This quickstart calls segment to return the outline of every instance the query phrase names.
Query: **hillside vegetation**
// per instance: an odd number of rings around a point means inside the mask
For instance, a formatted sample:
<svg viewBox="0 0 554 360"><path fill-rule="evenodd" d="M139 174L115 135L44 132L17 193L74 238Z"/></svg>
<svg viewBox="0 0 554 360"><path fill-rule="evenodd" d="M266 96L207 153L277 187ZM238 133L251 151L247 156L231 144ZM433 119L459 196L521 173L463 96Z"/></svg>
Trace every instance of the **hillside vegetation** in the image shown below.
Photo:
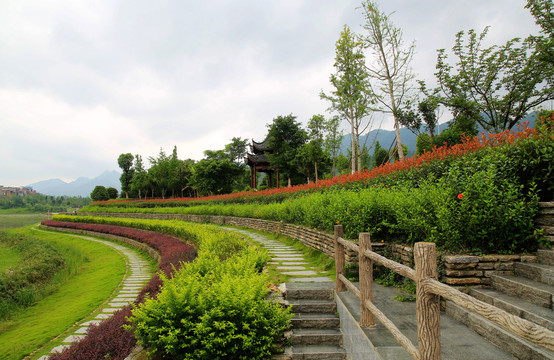
<svg viewBox="0 0 554 360"><path fill-rule="evenodd" d="M534 250L541 241L541 234L533 228L539 200L551 200L554 189L553 171L554 165L553 117L541 120L535 129L525 128L519 133L506 131L499 134L467 138L461 144L437 148L420 156L365 171L308 184L261 191L251 191L210 197L139 201L95 202L82 210L86 212L153 213L178 213L253 217L299 224L331 232L336 222L345 225L345 236L356 239L359 232L370 232L375 240L403 242L431 241L448 251L508 252Z"/></svg>

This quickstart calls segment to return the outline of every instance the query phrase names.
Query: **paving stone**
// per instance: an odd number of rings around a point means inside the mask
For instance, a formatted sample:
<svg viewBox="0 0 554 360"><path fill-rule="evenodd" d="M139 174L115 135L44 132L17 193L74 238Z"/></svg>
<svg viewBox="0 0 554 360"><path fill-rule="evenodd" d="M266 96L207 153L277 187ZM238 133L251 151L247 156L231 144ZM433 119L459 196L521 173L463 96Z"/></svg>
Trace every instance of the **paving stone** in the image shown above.
<svg viewBox="0 0 554 360"><path fill-rule="evenodd" d="M121 310L121 307L117 308L106 308L102 309L102 312L105 313L112 313L116 311Z"/></svg>
<svg viewBox="0 0 554 360"><path fill-rule="evenodd" d="M282 274L294 276L302 276L317 275L318 273L312 270L305 270L303 271L290 271L282 272Z"/></svg>
<svg viewBox="0 0 554 360"><path fill-rule="evenodd" d="M110 318L113 314L111 313L102 313L95 316L95 319L106 319Z"/></svg>
<svg viewBox="0 0 554 360"><path fill-rule="evenodd" d="M310 263L306 262L281 262L281 265L284 266L291 266L302 265L306 265Z"/></svg>
<svg viewBox="0 0 554 360"><path fill-rule="evenodd" d="M111 302L107 305L114 307L123 307L129 304L129 302Z"/></svg>
<svg viewBox="0 0 554 360"><path fill-rule="evenodd" d="M275 269L280 270L306 270L306 267L302 266L279 266Z"/></svg>
<svg viewBox="0 0 554 360"><path fill-rule="evenodd" d="M85 335L70 335L61 342L64 343L72 343L77 341L85 337Z"/></svg>
<svg viewBox="0 0 554 360"><path fill-rule="evenodd" d="M98 325L103 321L100 320L92 320L85 322L81 324L81 326L85 326Z"/></svg>
<svg viewBox="0 0 554 360"><path fill-rule="evenodd" d="M296 257L275 257L271 259L274 261L289 261L302 260L298 258L300 257L300 256Z"/></svg>
<svg viewBox="0 0 554 360"><path fill-rule="evenodd" d="M48 355L44 355L39 358L37 359L40 360L48 360L49 358L49 356Z"/></svg>
<svg viewBox="0 0 554 360"><path fill-rule="evenodd" d="M51 351L51 353L55 353L60 352L69 347L71 346L69 345L61 345L54 347Z"/></svg>
<svg viewBox="0 0 554 360"><path fill-rule="evenodd" d="M327 282L332 281L332 279L328 277L304 277L300 278L292 278L288 280L291 282Z"/></svg>
<svg viewBox="0 0 554 360"><path fill-rule="evenodd" d="M78 329L73 333L78 334L86 334L88 330L88 327L82 327Z"/></svg>

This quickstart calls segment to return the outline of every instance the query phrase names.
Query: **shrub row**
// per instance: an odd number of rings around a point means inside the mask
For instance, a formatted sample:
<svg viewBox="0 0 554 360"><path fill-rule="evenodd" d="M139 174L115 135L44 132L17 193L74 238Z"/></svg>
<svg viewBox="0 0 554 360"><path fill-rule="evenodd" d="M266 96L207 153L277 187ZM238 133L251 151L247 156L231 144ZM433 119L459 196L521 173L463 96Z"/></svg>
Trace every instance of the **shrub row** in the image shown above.
<svg viewBox="0 0 554 360"><path fill-rule="evenodd" d="M279 337L287 326L290 314L279 306L265 301L268 290L266 286L267 277L259 272L269 259L267 252L251 247L237 234L228 233L212 227L175 221L166 221L68 216L56 216L54 220L86 221L92 224L64 222L65 226L94 231L102 230L118 236L137 230L129 229L115 230L105 223L114 223L153 229L162 229L173 234L188 234L199 247L199 255L195 262L187 264L174 274L160 273L141 293L132 313L128 306L97 327L91 327L86 338L51 359L124 359L136 343L133 331L142 345L163 358L204 359L212 358L255 359L269 354L275 338ZM157 293L163 281L161 293Z"/></svg>
<svg viewBox="0 0 554 360"><path fill-rule="evenodd" d="M137 298L136 303L141 303L148 297L156 298L162 284L160 275L168 278L172 276L174 271L180 268L183 262L193 260L196 256L196 248L174 237L168 235L111 225L91 224L46 220L41 223L47 226L98 232L130 238L144 243L157 250L161 256L159 267L161 272L153 277L149 283L143 288ZM131 324L127 319L131 314L131 306L126 306L122 310L115 312L111 318L105 320L97 326L91 326L85 338L72 344L72 346L59 353L50 355L51 360L84 360L125 359L137 343L133 332L125 329L124 325Z"/></svg>
<svg viewBox="0 0 554 360"><path fill-rule="evenodd" d="M419 182L415 188L412 184L399 182L392 187L380 186L355 190L345 189L310 194L279 203L265 204L221 204L176 208L109 208L113 212L145 212L232 216L258 218L302 225L330 232L336 223L343 223L346 237L356 239L360 232L370 232L374 239L412 244L419 241L434 241L441 249L452 252L501 252L532 251L540 244L540 235L534 228L534 219L538 211L538 196L535 187L527 189L498 174L497 167L491 165L482 171L464 172L464 164L460 163L450 167L449 171L439 179L430 178ZM90 210L107 210L98 208Z"/></svg>
<svg viewBox="0 0 554 360"><path fill-rule="evenodd" d="M16 313L18 309L27 307L37 302L51 290L50 282L54 275L58 273L67 266L65 261L61 254L52 246L40 240L20 235L12 235L4 232L0 232L0 244L11 248L20 254L21 260L19 264L15 267L10 268L0 274L0 320L3 320Z"/></svg>

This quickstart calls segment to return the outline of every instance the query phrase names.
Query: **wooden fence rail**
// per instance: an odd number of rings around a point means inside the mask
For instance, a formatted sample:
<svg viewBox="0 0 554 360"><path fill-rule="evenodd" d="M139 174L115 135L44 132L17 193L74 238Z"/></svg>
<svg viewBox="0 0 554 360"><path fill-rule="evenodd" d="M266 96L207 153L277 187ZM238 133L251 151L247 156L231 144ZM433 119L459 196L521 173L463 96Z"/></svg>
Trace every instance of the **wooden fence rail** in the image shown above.
<svg viewBox="0 0 554 360"><path fill-rule="evenodd" d="M375 324L375 317L386 327L400 345L404 347L414 359L429 360L437 360L441 358L440 328L440 296L452 301L458 305L476 313L517 335L554 352L554 332L536 324L508 313L503 310L474 298L438 281L435 244L422 242L416 243L414 247L414 254L415 270L384 257L371 250L370 233L361 233L359 237L359 244L343 239L343 230L342 225L335 225L335 237L336 291L341 292L349 290L359 298L361 315L360 326L370 326ZM382 265L416 282L416 310L418 334L418 348L373 304L373 263ZM344 254L345 247L359 253L359 289L344 276L345 259Z"/></svg>

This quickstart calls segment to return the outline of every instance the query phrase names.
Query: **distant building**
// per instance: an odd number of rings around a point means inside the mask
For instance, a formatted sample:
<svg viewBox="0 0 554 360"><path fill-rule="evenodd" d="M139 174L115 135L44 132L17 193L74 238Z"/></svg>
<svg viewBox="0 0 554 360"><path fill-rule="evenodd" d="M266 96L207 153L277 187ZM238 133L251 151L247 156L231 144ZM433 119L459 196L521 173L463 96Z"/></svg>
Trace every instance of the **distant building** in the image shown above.
<svg viewBox="0 0 554 360"><path fill-rule="evenodd" d="M0 185L0 196L21 196L34 195L36 194L36 190L34 190L30 187L7 187Z"/></svg>

